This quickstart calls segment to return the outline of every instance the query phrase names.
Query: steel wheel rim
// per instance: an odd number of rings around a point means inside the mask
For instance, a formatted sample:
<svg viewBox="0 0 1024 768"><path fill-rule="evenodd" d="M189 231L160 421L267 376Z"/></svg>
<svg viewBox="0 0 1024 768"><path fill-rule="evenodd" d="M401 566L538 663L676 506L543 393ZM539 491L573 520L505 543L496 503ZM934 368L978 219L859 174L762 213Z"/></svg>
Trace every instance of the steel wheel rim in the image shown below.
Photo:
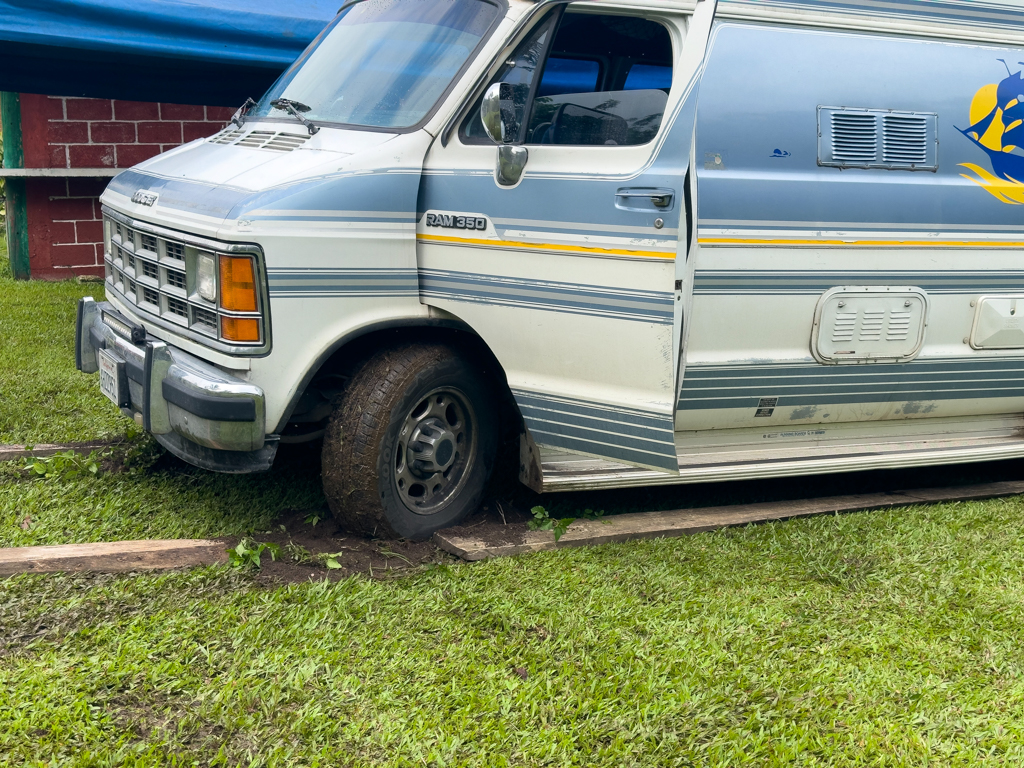
<svg viewBox="0 0 1024 768"><path fill-rule="evenodd" d="M461 391L448 387L436 388L419 400L407 415L399 431L392 460L393 485L403 504L413 513L426 516L436 514L446 507L467 483L475 457L477 442L475 413L468 398Z"/></svg>

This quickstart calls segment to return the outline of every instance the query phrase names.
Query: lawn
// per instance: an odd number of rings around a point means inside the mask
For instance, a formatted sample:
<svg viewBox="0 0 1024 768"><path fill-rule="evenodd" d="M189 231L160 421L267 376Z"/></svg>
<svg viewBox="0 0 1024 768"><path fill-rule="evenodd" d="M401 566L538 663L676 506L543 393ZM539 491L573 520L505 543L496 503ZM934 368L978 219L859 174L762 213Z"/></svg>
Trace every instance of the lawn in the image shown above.
<svg viewBox="0 0 1024 768"><path fill-rule="evenodd" d="M57 283L16 281L11 278L5 240L0 236L0 444L20 443L71 442L121 436L131 423L106 401L100 393L93 377L82 376L74 368L74 334L78 298L91 295L99 299L104 296L102 284L70 280Z"/></svg>
<svg viewBox="0 0 1024 768"><path fill-rule="evenodd" d="M10 765L564 766L1019 765L1024 761L1024 552L1019 499L827 517L729 530L677 540L646 541L428 569L398 579L308 583L270 589L226 568L160 575L113 577L24 576L0 585L0 722L0 753Z"/></svg>
<svg viewBox="0 0 1024 768"><path fill-rule="evenodd" d="M1024 500L1013 498L788 521L693 536L553 552L477 564L446 563L328 581L275 585L259 573L220 567L162 574L107 576L34 575L0 579L0 766L212 765L369 766L1021 765L1024 745ZM0 546L139 538L256 535L278 524L282 510L321 508L316 450L286 449L270 474L243 477L214 475L150 453L151 444L135 439L129 470L29 480L17 462L0 465ZM0 278L0 442L57 442L126 435L130 425L100 396L94 379L73 370L74 302L97 285L20 283ZM590 507L611 512L1019 477L1020 462L974 467L542 498L559 515Z"/></svg>

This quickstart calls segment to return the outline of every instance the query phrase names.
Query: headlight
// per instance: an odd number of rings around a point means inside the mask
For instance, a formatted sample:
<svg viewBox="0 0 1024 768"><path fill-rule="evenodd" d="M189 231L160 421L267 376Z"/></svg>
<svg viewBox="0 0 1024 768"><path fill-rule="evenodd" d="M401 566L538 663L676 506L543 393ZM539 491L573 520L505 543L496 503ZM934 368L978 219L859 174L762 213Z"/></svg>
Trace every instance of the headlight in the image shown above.
<svg viewBox="0 0 1024 768"><path fill-rule="evenodd" d="M199 252L197 262L197 287L199 295L206 300L211 302L215 302L217 298L216 281L216 265L214 256L211 253Z"/></svg>

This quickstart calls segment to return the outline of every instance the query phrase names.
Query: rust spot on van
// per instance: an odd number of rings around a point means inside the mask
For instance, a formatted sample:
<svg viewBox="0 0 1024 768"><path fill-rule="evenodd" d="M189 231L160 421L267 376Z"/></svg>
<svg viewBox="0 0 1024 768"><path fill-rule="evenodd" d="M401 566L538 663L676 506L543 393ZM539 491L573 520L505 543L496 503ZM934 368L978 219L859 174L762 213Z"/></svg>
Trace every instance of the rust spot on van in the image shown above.
<svg viewBox="0 0 1024 768"><path fill-rule="evenodd" d="M790 416L790 420L801 420L813 418L818 413L818 406L814 405L807 405L793 410Z"/></svg>
<svg viewBox="0 0 1024 768"><path fill-rule="evenodd" d="M937 404L933 402L909 401L903 405L902 411L904 415L927 414L932 412L938 408Z"/></svg>

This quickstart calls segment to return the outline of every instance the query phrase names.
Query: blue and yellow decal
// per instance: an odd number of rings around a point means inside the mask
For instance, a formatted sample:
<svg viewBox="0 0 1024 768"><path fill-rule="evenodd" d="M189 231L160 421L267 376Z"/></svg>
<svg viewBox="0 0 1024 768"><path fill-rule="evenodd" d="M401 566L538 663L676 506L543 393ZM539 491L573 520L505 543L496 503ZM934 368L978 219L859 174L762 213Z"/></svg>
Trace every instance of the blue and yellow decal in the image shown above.
<svg viewBox="0 0 1024 768"><path fill-rule="evenodd" d="M973 163L960 164L977 175L960 174L965 178L974 181L1003 203L1017 205L1024 204L1024 70L1012 74L1005 60L1000 59L1007 68L1007 77L999 82L983 86L975 93L970 106L970 127L959 131L988 155L992 171Z"/></svg>

